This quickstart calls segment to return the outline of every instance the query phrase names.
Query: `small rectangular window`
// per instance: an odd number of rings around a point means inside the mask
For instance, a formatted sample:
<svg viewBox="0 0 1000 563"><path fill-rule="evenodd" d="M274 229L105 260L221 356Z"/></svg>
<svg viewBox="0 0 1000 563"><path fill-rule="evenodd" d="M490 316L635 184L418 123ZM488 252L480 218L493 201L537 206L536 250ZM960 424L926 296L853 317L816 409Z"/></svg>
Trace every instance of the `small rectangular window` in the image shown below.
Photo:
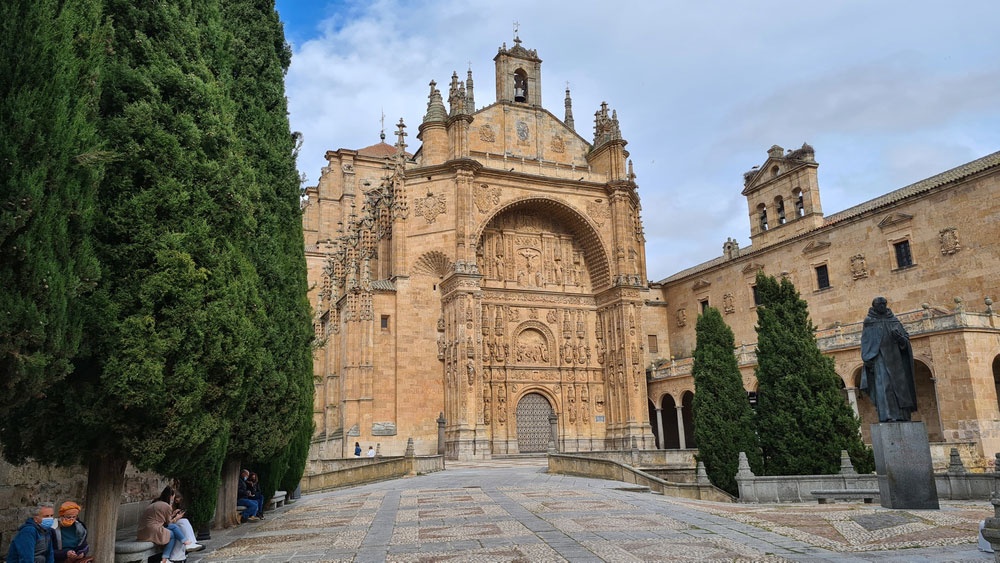
<svg viewBox="0 0 1000 563"><path fill-rule="evenodd" d="M653 354L658 353L658 344L656 335L648 335L648 352Z"/></svg>
<svg viewBox="0 0 1000 563"><path fill-rule="evenodd" d="M897 268L906 268L913 265L913 261L909 243L907 239L894 244L896 258Z"/></svg>
<svg viewBox="0 0 1000 563"><path fill-rule="evenodd" d="M701 312L704 313L707 309L709 306L709 299L699 300L700 308Z"/></svg>
<svg viewBox="0 0 1000 563"><path fill-rule="evenodd" d="M816 274L817 284L818 289L822 290L830 287L828 268L826 264L815 267Z"/></svg>
<svg viewBox="0 0 1000 563"><path fill-rule="evenodd" d="M757 287L755 285L751 287L754 306L759 306L760 304L759 296Z"/></svg>
<svg viewBox="0 0 1000 563"><path fill-rule="evenodd" d="M381 315L381 320L380 318L381 323L380 325L382 330L387 330L389 327L389 320L390 316L388 315Z"/></svg>

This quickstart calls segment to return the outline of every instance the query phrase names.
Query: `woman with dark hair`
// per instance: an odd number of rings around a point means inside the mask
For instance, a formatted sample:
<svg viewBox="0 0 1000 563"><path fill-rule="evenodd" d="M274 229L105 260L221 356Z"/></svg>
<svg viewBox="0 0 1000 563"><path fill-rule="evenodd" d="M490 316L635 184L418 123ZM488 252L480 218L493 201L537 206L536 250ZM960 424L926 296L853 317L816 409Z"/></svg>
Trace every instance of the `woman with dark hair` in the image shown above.
<svg viewBox="0 0 1000 563"><path fill-rule="evenodd" d="M166 486L161 493L143 512L139 520L137 535L137 541L149 541L155 544L164 546L161 563L169 563L176 544L180 543L186 547L191 546L192 542L184 537L183 531L177 522L183 518L184 512L173 509L172 505L174 501L175 494L171 486Z"/></svg>

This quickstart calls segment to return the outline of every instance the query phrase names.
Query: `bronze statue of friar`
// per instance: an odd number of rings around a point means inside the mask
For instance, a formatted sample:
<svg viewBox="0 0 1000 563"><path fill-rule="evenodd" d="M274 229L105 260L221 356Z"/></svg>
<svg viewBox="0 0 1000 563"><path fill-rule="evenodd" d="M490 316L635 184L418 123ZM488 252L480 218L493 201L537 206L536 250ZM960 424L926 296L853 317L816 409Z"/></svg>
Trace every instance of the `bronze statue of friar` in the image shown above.
<svg viewBox="0 0 1000 563"><path fill-rule="evenodd" d="M910 421L912 412L917 410L914 376L914 362L908 334L902 324L887 306L887 300L883 297L875 297L864 321L861 340L861 352L864 365L862 372L861 387L873 402L878 414L879 422L891 422Z"/></svg>

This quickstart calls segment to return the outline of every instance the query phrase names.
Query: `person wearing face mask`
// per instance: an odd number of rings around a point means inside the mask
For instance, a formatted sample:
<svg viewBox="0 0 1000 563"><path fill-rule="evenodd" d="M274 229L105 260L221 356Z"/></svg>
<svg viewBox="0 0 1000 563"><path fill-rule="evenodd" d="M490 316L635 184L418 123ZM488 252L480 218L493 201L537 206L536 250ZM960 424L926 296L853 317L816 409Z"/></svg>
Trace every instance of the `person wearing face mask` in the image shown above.
<svg viewBox="0 0 1000 563"><path fill-rule="evenodd" d="M26 520L14 537L10 545L6 559L7 563L54 563L54 533L53 528L55 524L53 505L44 504L39 507L35 516Z"/></svg>
<svg viewBox="0 0 1000 563"><path fill-rule="evenodd" d="M72 501L67 501L60 506L58 514L57 524L54 528L55 543L54 548L55 563L93 563L93 558L88 556L89 546L87 540L87 530L84 524L79 519L80 505Z"/></svg>

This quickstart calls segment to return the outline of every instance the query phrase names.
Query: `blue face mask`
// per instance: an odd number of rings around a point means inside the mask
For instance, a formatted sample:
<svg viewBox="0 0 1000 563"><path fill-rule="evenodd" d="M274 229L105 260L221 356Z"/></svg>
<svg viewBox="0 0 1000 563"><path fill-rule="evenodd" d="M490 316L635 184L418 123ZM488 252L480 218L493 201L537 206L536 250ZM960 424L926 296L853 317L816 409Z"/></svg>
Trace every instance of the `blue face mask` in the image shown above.
<svg viewBox="0 0 1000 563"><path fill-rule="evenodd" d="M45 517L47 518L43 518L40 525L45 528L54 528L55 526L55 521L54 517Z"/></svg>

